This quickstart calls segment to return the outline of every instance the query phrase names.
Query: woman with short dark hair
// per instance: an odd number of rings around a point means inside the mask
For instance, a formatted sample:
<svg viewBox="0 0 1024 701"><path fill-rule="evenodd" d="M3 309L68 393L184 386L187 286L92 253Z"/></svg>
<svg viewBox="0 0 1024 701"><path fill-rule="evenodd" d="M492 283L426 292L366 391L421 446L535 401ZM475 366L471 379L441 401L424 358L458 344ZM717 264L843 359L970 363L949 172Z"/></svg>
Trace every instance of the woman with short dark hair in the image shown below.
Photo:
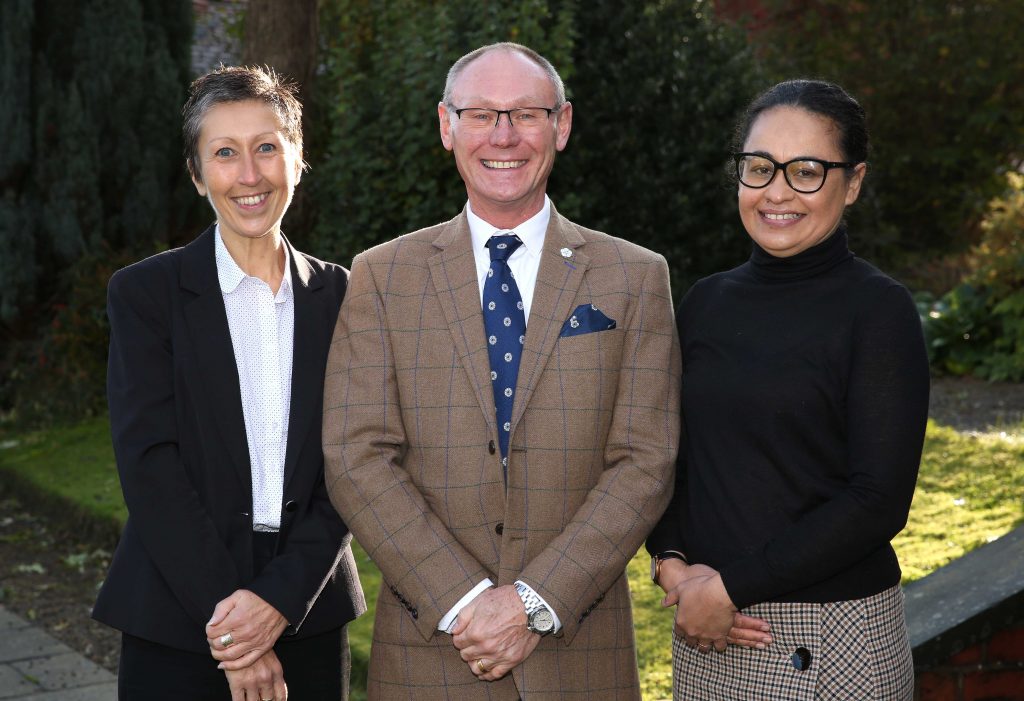
<svg viewBox="0 0 1024 701"><path fill-rule="evenodd" d="M673 657L675 698L699 701L766 699L911 699L913 670L904 617L899 565L890 541L906 524L920 460L928 406L929 372L919 317L907 289L849 251L843 212L857 200L867 169L868 139L864 110L838 86L820 81L794 80L778 84L753 101L738 129L735 160L740 218L754 245L750 259L740 267L699 280L686 296L676 315L683 352L683 427L673 502L647 542L667 606L677 604ZM731 629L737 612L762 621L761 628Z"/></svg>
<svg viewBox="0 0 1024 701"><path fill-rule="evenodd" d="M347 270L298 252L281 232L281 222L302 172L301 108L293 87L268 69L223 67L195 80L183 112L186 165L198 192L209 200L217 221L186 247L161 253L114 273L107 290L111 337L108 373L108 398L115 455L129 517L94 610L95 618L123 631L118 685L120 699L284 701L285 697L336 701L344 696L348 678L345 624L365 609L345 526L329 502L324 482L321 431L324 372L331 335L347 284Z"/></svg>

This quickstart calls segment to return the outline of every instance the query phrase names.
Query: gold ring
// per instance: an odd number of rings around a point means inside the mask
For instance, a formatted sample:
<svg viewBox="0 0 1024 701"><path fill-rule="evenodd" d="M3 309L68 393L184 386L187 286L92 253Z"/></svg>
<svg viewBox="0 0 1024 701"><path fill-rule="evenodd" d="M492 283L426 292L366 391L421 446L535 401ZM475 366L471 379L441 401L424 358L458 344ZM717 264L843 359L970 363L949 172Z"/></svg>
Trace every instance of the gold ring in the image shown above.
<svg viewBox="0 0 1024 701"><path fill-rule="evenodd" d="M711 645L707 643L697 643L696 649L701 653L706 653L710 651Z"/></svg>
<svg viewBox="0 0 1024 701"><path fill-rule="evenodd" d="M220 644L225 648L229 647L235 643L231 631L219 637Z"/></svg>
<svg viewBox="0 0 1024 701"><path fill-rule="evenodd" d="M477 659L476 662L477 667L481 674L487 674L488 670L483 663L483 659Z"/></svg>

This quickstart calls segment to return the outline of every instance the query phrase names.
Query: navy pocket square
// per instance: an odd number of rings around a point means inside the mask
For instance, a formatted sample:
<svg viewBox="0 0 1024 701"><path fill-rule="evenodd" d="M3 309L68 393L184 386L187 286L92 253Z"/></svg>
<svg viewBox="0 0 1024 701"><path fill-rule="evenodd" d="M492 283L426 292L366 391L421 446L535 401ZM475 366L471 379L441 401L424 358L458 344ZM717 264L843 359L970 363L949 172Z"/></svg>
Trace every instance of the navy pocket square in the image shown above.
<svg viewBox="0 0 1024 701"><path fill-rule="evenodd" d="M609 318L595 306L591 304L584 304L577 307L568 320L564 323L560 333L560 337L566 337L607 330L616 328L616 321Z"/></svg>

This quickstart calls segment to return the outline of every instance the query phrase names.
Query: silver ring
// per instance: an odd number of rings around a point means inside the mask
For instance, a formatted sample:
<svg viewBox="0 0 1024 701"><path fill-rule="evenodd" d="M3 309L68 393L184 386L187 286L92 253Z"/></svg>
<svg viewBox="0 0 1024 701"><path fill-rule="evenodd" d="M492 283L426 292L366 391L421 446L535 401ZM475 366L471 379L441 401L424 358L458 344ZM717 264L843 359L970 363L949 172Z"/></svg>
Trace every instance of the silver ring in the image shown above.
<svg viewBox="0 0 1024 701"><path fill-rule="evenodd" d="M711 644L707 643L698 643L696 646L697 651L703 654L705 654L711 650Z"/></svg>
<svg viewBox="0 0 1024 701"><path fill-rule="evenodd" d="M221 636L218 640L220 644L225 648L229 647L235 643L231 631Z"/></svg>

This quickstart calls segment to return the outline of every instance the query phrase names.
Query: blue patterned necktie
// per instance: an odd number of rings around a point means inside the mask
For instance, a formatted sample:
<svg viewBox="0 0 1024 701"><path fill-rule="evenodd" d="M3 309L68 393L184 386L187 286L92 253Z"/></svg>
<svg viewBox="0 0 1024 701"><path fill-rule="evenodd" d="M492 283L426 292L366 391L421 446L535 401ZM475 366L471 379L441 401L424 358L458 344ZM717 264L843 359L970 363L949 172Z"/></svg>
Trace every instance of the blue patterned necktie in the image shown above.
<svg viewBox="0 0 1024 701"><path fill-rule="evenodd" d="M483 313L485 330L487 334L488 350L501 454L503 466L507 469L511 417L516 384L525 336L526 324L523 301L520 292L506 261L522 243L518 237L510 233L493 235L486 244L489 249L491 261L483 291Z"/></svg>

